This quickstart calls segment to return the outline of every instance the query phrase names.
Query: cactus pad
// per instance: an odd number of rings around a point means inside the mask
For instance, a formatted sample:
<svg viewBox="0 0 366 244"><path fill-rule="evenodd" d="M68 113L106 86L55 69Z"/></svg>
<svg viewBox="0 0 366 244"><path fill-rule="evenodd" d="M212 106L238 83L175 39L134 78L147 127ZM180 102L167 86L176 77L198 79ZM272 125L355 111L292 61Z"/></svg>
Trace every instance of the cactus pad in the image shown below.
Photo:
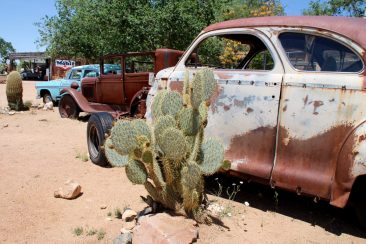
<svg viewBox="0 0 366 244"><path fill-rule="evenodd" d="M216 87L216 82L214 78L214 74L210 69L206 68L205 67L202 71L201 69L201 79L202 85L201 83L202 89L202 96L204 101L206 101L210 99L214 92Z"/></svg>
<svg viewBox="0 0 366 244"><path fill-rule="evenodd" d="M140 161L136 160L130 159L127 166L125 167L126 173L127 176L130 181L135 184L145 184L145 183L147 180L147 172L145 166Z"/></svg>
<svg viewBox="0 0 366 244"><path fill-rule="evenodd" d="M126 121L120 120L112 127L111 134L111 139L116 151L121 154L123 155L127 155L128 154L132 151L138 146L137 139L136 140L137 133L134 127L130 121Z"/></svg>
<svg viewBox="0 0 366 244"><path fill-rule="evenodd" d="M173 129L176 125L176 122L174 118L172 116L168 115L166 116L164 116L160 117L156 123L154 130L155 137L158 144L160 145L161 143L161 138L164 131L169 128L173 127Z"/></svg>
<svg viewBox="0 0 366 244"><path fill-rule="evenodd" d="M168 92L169 91L163 90L162 90L158 92L155 97L152 104L152 110L153 118L155 119L157 119L164 114L162 112L161 109L161 103L164 97Z"/></svg>
<svg viewBox="0 0 366 244"><path fill-rule="evenodd" d="M120 155L116 150L114 150L111 139L109 138L105 141L105 145L104 148L106 157L109 163L114 167L123 167L127 165L128 163L128 156L124 155L125 156Z"/></svg>
<svg viewBox="0 0 366 244"><path fill-rule="evenodd" d="M193 108L197 109L203 100L202 93L203 95L202 86L202 76L200 72L197 72L194 77L192 84L191 95L191 104Z"/></svg>
<svg viewBox="0 0 366 244"><path fill-rule="evenodd" d="M204 175L211 175L218 171L222 165L223 164L224 156L224 148L222 144L218 141L210 138L205 142L202 145L203 160L201 164L200 165L201 170Z"/></svg>
<svg viewBox="0 0 366 244"><path fill-rule="evenodd" d="M187 108L183 108L180 112L178 116L178 123L180 128L183 132L185 135L190 136L196 135L199 129L200 125L200 117L199 112L191 107Z"/></svg>
<svg viewBox="0 0 366 244"><path fill-rule="evenodd" d="M146 137L150 142L151 138L151 135L150 128L146 122L147 121L140 119L136 119L138 120L134 120L131 122L135 129L138 136L146 136Z"/></svg>
<svg viewBox="0 0 366 244"><path fill-rule="evenodd" d="M161 138L161 140L160 147L164 153L166 158L174 160L179 160L183 158L186 154L186 142L183 133L179 130L175 128L169 128L164 131L164 132Z"/></svg>
<svg viewBox="0 0 366 244"><path fill-rule="evenodd" d="M176 114L182 109L183 103L181 95L177 92L173 91L174 92L170 91L171 92L167 92L165 96L162 98L161 105L161 110L164 115L170 115L174 117L175 117Z"/></svg>

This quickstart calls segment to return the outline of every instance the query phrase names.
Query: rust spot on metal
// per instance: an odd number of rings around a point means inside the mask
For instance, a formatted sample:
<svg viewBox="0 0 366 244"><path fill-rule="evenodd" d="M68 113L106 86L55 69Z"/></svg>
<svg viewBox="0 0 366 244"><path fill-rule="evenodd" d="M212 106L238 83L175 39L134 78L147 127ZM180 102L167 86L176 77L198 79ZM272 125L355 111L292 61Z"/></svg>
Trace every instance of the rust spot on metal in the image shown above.
<svg viewBox="0 0 366 244"><path fill-rule="evenodd" d="M233 137L230 144L229 149L225 153L225 158L226 158L234 162L237 161L243 161L237 165L238 171L247 174L268 179L272 168L274 155L275 145L276 131L276 127L260 127L242 135L238 135Z"/></svg>
<svg viewBox="0 0 366 244"><path fill-rule="evenodd" d="M361 142L365 140L366 139L366 135L364 134L360 136L359 137L359 142Z"/></svg>
<svg viewBox="0 0 366 244"><path fill-rule="evenodd" d="M286 112L287 110L287 106L286 104L283 108L283 112Z"/></svg>
<svg viewBox="0 0 366 244"><path fill-rule="evenodd" d="M250 113L254 111L252 108L248 107L246 111L248 112L246 113Z"/></svg>
<svg viewBox="0 0 366 244"><path fill-rule="evenodd" d="M245 106L244 101L238 100L239 99L234 99L234 106L240 107L244 107Z"/></svg>
<svg viewBox="0 0 366 244"><path fill-rule="evenodd" d="M182 93L183 89L183 82L181 81L171 81L169 85L170 89Z"/></svg>
<svg viewBox="0 0 366 244"><path fill-rule="evenodd" d="M308 95L305 95L307 96L303 99L304 103L304 108L307 104L308 100Z"/></svg>
<svg viewBox="0 0 366 244"><path fill-rule="evenodd" d="M225 111L226 111L230 110L231 106L232 105L224 105L223 107Z"/></svg>
<svg viewBox="0 0 366 244"><path fill-rule="evenodd" d="M319 107L324 105L323 101L314 101L313 104L314 108L313 113L314 115L318 115L319 113L318 114L317 110Z"/></svg>
<svg viewBox="0 0 366 244"><path fill-rule="evenodd" d="M338 154L341 149L344 140L353 127L350 125L341 125L332 128L317 136L304 140L293 138L285 128L281 127L279 133L280 138L278 148L276 165L272 177L276 181L276 185L295 191L297 187L301 187L304 193L316 195L325 199L330 199L330 185L337 166L337 160ZM292 138L289 140L286 138Z"/></svg>

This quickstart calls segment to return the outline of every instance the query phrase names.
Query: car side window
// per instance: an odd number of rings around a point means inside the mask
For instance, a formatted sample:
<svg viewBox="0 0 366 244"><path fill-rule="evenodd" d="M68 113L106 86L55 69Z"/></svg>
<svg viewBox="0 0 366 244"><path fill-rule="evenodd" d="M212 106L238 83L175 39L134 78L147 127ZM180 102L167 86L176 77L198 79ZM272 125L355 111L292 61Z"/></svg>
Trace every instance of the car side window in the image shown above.
<svg viewBox="0 0 366 244"><path fill-rule="evenodd" d="M221 69L238 69L271 70L274 66L272 56L265 45L258 37L247 34L227 34L223 35L211 36L200 42L193 52L190 55L186 62L186 66L196 67L205 66Z"/></svg>
<svg viewBox="0 0 366 244"><path fill-rule="evenodd" d="M306 71L340 72L360 72L363 68L363 64L360 57L349 48L329 38L309 34L299 33L293 33L284 33L280 34L279 39L283 47L290 62L295 69Z"/></svg>
<svg viewBox="0 0 366 244"><path fill-rule="evenodd" d="M121 75L122 73L121 62L121 58L119 57L116 57L112 58L107 58L103 60L104 62L103 61L102 71L104 75Z"/></svg>
<svg viewBox="0 0 366 244"><path fill-rule="evenodd" d="M274 66L274 62L270 53L268 50L264 50L254 55L247 65L246 64L245 69L256 70L272 70Z"/></svg>
<svg viewBox="0 0 366 244"><path fill-rule="evenodd" d="M70 79L75 80L79 80L81 78L82 70L78 70L80 69L76 70L72 70L70 77Z"/></svg>

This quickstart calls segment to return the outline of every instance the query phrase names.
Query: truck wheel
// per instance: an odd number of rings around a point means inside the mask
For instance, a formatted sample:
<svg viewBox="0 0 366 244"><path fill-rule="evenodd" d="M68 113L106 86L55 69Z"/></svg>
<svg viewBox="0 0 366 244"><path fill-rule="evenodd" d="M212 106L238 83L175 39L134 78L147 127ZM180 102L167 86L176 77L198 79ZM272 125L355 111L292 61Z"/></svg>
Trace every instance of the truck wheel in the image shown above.
<svg viewBox="0 0 366 244"><path fill-rule="evenodd" d="M105 141L105 134L108 134L112 126L113 118L110 114L105 112L98 113L92 114L88 122L87 129L87 141L88 149L91 161L95 164L101 166L108 166L109 164L102 147Z"/></svg>
<svg viewBox="0 0 366 244"><path fill-rule="evenodd" d="M71 96L72 95L65 94L67 95L62 96L59 103L59 111L61 118L64 118L77 119L79 115L80 111L79 107Z"/></svg>
<svg viewBox="0 0 366 244"><path fill-rule="evenodd" d="M366 230L366 200L364 197L361 201L361 198L360 200L354 203L354 207L357 217L358 221L360 225L363 230Z"/></svg>
<svg viewBox="0 0 366 244"><path fill-rule="evenodd" d="M49 102L52 102L52 98L50 94L49 93L45 93L44 95L43 93L43 103L45 104Z"/></svg>

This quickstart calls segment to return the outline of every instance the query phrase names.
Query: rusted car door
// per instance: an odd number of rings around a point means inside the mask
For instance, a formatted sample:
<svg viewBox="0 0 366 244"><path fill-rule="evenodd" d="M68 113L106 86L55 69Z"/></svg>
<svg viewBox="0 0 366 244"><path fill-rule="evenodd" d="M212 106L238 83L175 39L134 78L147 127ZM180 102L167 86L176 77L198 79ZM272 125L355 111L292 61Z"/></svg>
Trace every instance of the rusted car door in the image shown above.
<svg viewBox="0 0 366 244"><path fill-rule="evenodd" d="M357 47L342 37L328 34L324 32L320 35L312 30L299 30L293 29L285 31L279 29L274 33L282 33L272 37L278 39L278 47L282 44L283 50L281 54L286 72L282 88L280 108L277 155L272 177L272 184L295 191L314 195L329 200L331 183L335 173L338 155L343 144L351 130L360 123L365 116L365 105L366 95L362 83L362 78L359 74L363 69L363 64L356 51ZM344 171L349 170L346 165Z"/></svg>
<svg viewBox="0 0 366 244"><path fill-rule="evenodd" d="M119 105L124 103L123 79L122 71L121 67L123 62L122 57L110 57L104 59L101 68L100 73L101 73L100 77L96 82L96 88L97 102L100 103L111 104L115 104Z"/></svg>
<svg viewBox="0 0 366 244"><path fill-rule="evenodd" d="M201 35L190 48L168 80L172 89L181 89L182 81L187 67L192 78L195 72L203 66L209 66L214 67L215 78L219 84L216 94L212 99L211 109L209 113L208 124L205 131L208 136L218 137L224 142L226 158L232 161L232 169L242 173L265 179L269 179L274 159L280 90L283 74L283 67L273 46L263 34L255 30L233 29L232 30L218 31ZM214 49L216 53L209 52Z"/></svg>

